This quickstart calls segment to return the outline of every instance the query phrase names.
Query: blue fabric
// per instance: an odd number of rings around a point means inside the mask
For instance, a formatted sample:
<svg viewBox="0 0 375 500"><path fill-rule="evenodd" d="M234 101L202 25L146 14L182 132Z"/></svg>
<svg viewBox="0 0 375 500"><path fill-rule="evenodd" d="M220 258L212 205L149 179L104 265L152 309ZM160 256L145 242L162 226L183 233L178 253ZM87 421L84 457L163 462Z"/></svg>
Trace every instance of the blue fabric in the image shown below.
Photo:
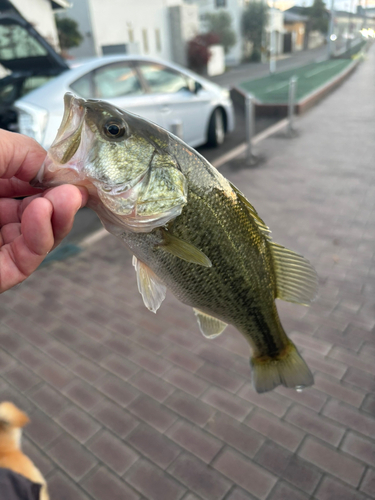
<svg viewBox="0 0 375 500"><path fill-rule="evenodd" d="M0 468L0 500L39 500L40 496L40 492L42 485L34 483L25 477L8 469Z"/></svg>

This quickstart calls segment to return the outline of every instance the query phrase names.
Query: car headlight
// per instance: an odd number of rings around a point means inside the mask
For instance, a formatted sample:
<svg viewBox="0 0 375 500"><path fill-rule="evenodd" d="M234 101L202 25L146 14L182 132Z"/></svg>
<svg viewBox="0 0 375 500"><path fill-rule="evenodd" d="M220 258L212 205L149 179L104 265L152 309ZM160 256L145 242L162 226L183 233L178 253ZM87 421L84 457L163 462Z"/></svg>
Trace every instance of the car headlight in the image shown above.
<svg viewBox="0 0 375 500"><path fill-rule="evenodd" d="M44 138L48 117L48 113L45 109L30 105L22 102L18 102L15 106L18 112L18 127L20 133L31 137L41 144L42 144Z"/></svg>

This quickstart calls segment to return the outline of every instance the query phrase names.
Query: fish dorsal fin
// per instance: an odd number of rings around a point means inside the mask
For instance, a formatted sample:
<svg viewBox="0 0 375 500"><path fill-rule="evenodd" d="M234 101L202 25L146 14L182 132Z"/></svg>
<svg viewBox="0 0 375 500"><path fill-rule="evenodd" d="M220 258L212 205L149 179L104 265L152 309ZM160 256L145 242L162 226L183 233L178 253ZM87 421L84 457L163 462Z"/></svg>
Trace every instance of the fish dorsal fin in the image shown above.
<svg viewBox="0 0 375 500"><path fill-rule="evenodd" d="M212 267L212 264L209 258L202 252L197 248L191 244L172 235L168 232L164 230L164 235L163 242L160 246L161 248L179 258L191 263L197 264L206 267Z"/></svg>
<svg viewBox="0 0 375 500"><path fill-rule="evenodd" d="M133 266L136 268L138 289L142 296L145 306L151 311L155 313L163 301L166 295L166 287L151 269L145 264L134 256L133 257Z"/></svg>
<svg viewBox="0 0 375 500"><path fill-rule="evenodd" d="M316 298L318 286L318 278L315 270L307 259L300 255L276 243L269 241L269 245L271 250L276 278L276 286L277 290L276 297L286 301L298 303L304 305L308 305Z"/></svg>
<svg viewBox="0 0 375 500"><path fill-rule="evenodd" d="M276 298L304 305L309 305L316 297L318 285L318 278L315 270L307 259L300 255L278 244L273 242L270 235L271 231L260 217L255 209L240 191L231 183L231 186L237 196L246 207L260 230L267 239L273 258L277 290Z"/></svg>
<svg viewBox="0 0 375 500"><path fill-rule="evenodd" d="M227 326L227 324L218 319L200 311L200 310L193 308L194 312L197 317L199 327L202 333L205 337L209 339L213 339L220 335L224 331Z"/></svg>
<svg viewBox="0 0 375 500"><path fill-rule="evenodd" d="M271 232L269 228L260 217L257 212L256 210L246 198L241 191L239 191L231 182L230 184L237 196L246 207L253 218L255 222L261 231L264 235L269 236Z"/></svg>

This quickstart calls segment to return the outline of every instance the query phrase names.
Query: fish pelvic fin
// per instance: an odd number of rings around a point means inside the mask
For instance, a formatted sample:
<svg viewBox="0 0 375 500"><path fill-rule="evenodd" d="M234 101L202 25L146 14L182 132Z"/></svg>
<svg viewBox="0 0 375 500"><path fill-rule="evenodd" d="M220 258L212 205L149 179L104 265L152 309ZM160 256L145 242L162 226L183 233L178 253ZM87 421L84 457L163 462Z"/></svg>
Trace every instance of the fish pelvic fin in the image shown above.
<svg viewBox="0 0 375 500"><path fill-rule="evenodd" d="M201 332L204 336L209 339L213 339L220 335L224 331L227 326L226 323L197 309L193 308L194 312L197 317L198 324Z"/></svg>
<svg viewBox="0 0 375 500"><path fill-rule="evenodd" d="M318 287L318 279L316 271L307 259L293 251L286 248L272 241L269 241L274 267L276 278L276 298L308 306L316 298Z"/></svg>
<svg viewBox="0 0 375 500"><path fill-rule="evenodd" d="M314 379L310 370L293 343L290 341L284 350L275 356L262 356L251 358L250 363L252 370L252 380L253 386L258 393L261 393L269 391L280 385L297 390L301 390L314 384Z"/></svg>

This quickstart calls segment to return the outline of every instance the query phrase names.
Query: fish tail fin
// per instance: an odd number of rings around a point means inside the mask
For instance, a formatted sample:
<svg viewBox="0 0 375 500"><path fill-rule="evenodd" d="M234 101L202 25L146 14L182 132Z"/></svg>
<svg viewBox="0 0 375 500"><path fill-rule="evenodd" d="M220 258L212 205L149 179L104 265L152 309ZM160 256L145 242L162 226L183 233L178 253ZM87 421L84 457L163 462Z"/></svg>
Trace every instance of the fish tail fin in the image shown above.
<svg viewBox="0 0 375 500"><path fill-rule="evenodd" d="M290 341L283 351L274 356L262 356L251 358L250 363L252 370L252 380L255 390L259 393L270 391L280 384L286 387L301 390L306 387L313 385L314 381L313 376L310 370L293 343Z"/></svg>

